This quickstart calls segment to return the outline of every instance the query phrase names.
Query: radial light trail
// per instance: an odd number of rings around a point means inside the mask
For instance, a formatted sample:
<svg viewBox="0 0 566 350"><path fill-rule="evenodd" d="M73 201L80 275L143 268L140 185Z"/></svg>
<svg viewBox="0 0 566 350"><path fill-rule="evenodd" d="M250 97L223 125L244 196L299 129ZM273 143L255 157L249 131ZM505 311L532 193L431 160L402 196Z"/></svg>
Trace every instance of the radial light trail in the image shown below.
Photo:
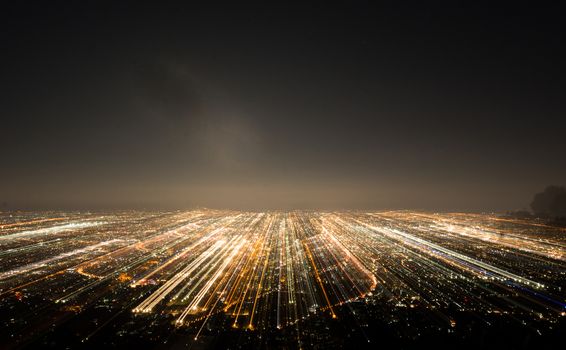
<svg viewBox="0 0 566 350"><path fill-rule="evenodd" d="M0 233L0 300L38 295L56 307L75 312L104 300L104 307L113 310L113 304L128 305L128 313L137 320L153 321L157 315L166 315L177 329L194 329L195 340L217 323L216 314L236 329L260 333L270 329L285 330L301 345L303 321L319 317L342 321L344 309L351 310L355 324L362 325L352 305L374 300L384 300L397 308L427 307L451 328L452 321L446 310L455 307L461 311L488 310L496 315L519 311L537 318L552 320L565 314L566 239L562 229L473 214L442 214L398 211L386 212L238 212L201 209L196 211L164 213L129 212L97 217L75 214L65 223L52 225L65 215L22 217L22 224L5 224ZM112 317L107 322L117 322L121 317Z"/></svg>

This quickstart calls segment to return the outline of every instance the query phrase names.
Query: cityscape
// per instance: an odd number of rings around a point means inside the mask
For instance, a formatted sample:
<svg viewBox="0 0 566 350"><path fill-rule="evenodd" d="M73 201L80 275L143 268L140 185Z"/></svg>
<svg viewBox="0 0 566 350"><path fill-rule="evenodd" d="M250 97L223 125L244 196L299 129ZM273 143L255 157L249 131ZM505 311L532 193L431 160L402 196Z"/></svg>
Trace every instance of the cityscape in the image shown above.
<svg viewBox="0 0 566 350"><path fill-rule="evenodd" d="M392 344L400 348L411 348L441 340L443 345L492 346L504 341L506 346L521 347L550 344L563 334L566 315L566 228L549 225L540 219L522 219L492 214L444 213L408 211L278 211L254 212L202 209L189 211L43 212L1 212L0 219L0 342L3 348L89 348L134 346L142 348L330 348L358 346L366 349L381 344Z"/></svg>
<svg viewBox="0 0 566 350"><path fill-rule="evenodd" d="M566 338L566 28L563 2L427 1L27 1L4 1L0 13L0 116L0 350L38 349L69 350L153 349L157 350L244 349L272 350L383 349L401 350L560 349Z"/></svg>

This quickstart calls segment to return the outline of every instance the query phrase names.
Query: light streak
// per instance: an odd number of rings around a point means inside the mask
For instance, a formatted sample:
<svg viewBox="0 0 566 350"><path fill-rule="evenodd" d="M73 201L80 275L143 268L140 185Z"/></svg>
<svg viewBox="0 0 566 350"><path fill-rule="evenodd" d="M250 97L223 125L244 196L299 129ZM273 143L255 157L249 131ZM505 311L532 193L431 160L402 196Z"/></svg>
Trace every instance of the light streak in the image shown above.
<svg viewBox="0 0 566 350"><path fill-rule="evenodd" d="M91 221L86 222L78 222L38 229L32 230L28 230L6 235L0 235L0 241L11 240L22 238L34 238L34 236L45 235L71 231L98 226L105 224L105 222Z"/></svg>
<svg viewBox="0 0 566 350"><path fill-rule="evenodd" d="M21 224L5 223L0 234L0 298L7 298L16 293L42 293L42 288L49 285L50 293L45 298L55 303L75 303L85 306L114 290L125 295L123 304L141 319L161 314L170 315L176 327L194 327L198 339L213 315L224 314L234 327L257 333L265 329L291 327L300 345L302 321L314 317L337 318L353 304L379 293L398 307L410 307L415 300L427 307L438 311L454 304L457 308L504 313L519 309L526 313L538 312L548 317L565 313L563 276L566 272L566 240L561 229L474 214L437 214L399 211L362 213L350 212L270 212L260 213L204 210L187 212L115 214L111 220L75 215L65 224L43 227L52 221L59 221L61 216L24 219ZM499 295L505 296L500 303L494 301Z"/></svg>

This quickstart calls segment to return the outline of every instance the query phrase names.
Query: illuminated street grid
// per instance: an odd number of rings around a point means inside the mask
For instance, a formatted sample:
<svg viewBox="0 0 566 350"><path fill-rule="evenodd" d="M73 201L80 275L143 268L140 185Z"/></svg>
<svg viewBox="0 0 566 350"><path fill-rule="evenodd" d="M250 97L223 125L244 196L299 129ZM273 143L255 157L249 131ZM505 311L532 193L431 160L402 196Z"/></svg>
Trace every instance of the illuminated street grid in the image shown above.
<svg viewBox="0 0 566 350"><path fill-rule="evenodd" d="M186 212L52 213L3 213L0 217L0 297L2 313L20 326L11 327L13 342L21 342L26 330L41 329L41 318L51 314L54 325L80 314L83 310L104 300L136 319L151 321L157 316L166 317L173 328L190 328L197 340L213 316L226 314L232 328L259 333L268 329L296 329L297 342L301 341L300 321L317 317L340 318L336 310L361 301L386 300L392 308L423 308L436 311L449 327L454 327L454 320L442 311L451 308L483 314L512 315L519 318L545 320L551 325L565 315L566 279L566 230L545 225L537 221L524 221L488 215L464 214L439 214L401 211L364 213L358 212L270 212L262 213L204 210ZM30 318L28 309L18 313L12 305L38 296L43 299ZM82 334L82 341L87 341L114 318L109 317Z"/></svg>

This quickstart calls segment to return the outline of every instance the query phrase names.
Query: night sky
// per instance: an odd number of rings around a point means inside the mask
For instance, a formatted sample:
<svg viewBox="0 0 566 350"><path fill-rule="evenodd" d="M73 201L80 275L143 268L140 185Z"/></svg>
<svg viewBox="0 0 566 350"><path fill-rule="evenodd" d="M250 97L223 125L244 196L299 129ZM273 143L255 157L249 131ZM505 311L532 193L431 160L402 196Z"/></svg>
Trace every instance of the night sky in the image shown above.
<svg viewBox="0 0 566 350"><path fill-rule="evenodd" d="M211 208L254 209L405 209L499 211L526 208L533 195L548 185L566 185L566 93L565 14L558 2L518 1L506 6L488 2L318 1L294 5L282 1L248 4L186 1L183 6L157 1L152 5L110 1L14 1L0 6L1 88L0 92L0 209Z"/></svg>

